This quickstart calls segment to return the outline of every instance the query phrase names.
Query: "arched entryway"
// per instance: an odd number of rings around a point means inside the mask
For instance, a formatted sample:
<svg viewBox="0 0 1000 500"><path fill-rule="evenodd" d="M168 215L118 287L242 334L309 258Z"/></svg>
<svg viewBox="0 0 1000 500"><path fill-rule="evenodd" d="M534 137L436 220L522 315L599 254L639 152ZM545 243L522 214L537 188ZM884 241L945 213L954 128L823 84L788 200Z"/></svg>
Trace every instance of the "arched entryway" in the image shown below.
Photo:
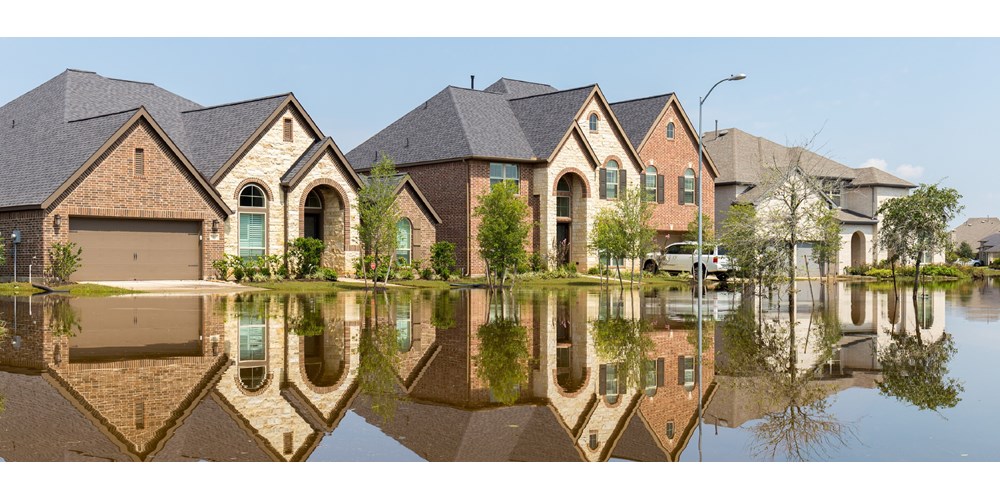
<svg viewBox="0 0 1000 500"><path fill-rule="evenodd" d="M314 187L306 192L301 201L301 211L300 226L301 236L319 239L326 243L321 265L342 271L345 267L344 253L348 236L347 215L347 210L344 198L337 189L330 185L322 184Z"/></svg>
<svg viewBox="0 0 1000 500"><path fill-rule="evenodd" d="M572 263L579 267L586 266L587 258L587 200L589 196L589 188L585 179L579 172L571 170L561 173L556 180L554 191L556 203L555 237L550 250L555 257L556 261L562 264Z"/></svg>
<svg viewBox="0 0 1000 500"><path fill-rule="evenodd" d="M866 246L865 235L860 231L855 231L852 236L851 247L851 266L854 267L862 266L866 264Z"/></svg>

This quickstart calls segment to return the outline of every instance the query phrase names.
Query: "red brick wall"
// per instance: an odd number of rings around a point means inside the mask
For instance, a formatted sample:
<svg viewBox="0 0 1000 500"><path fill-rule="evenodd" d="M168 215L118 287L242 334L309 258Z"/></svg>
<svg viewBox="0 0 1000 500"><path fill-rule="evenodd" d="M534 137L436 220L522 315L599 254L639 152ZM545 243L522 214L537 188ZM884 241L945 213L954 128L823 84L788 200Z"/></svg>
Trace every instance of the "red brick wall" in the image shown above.
<svg viewBox="0 0 1000 500"><path fill-rule="evenodd" d="M654 204L653 223L659 233L658 241L663 242L668 236L671 241L677 241L686 231L689 223L696 220L697 208L695 204L682 204L679 195L679 181L690 164L697 176L698 166L698 152L697 131L687 128L676 103L672 103L659 122L654 125L652 133L639 152L645 167L652 163L657 169L657 173L664 176L664 204ZM704 203L703 210L704 214L711 217L715 212L714 178L705 166L703 181ZM672 121L675 125L675 139L669 140L666 136L667 123Z"/></svg>
<svg viewBox="0 0 1000 500"><path fill-rule="evenodd" d="M467 203L468 189L467 176L467 165L475 162L456 161L434 164L399 168L401 172L408 173L443 221L436 231L436 241L449 241L455 244L456 262L459 269L463 271L468 268L468 248L467 237L469 208Z"/></svg>
<svg viewBox="0 0 1000 500"><path fill-rule="evenodd" d="M398 199L401 216L410 220L412 227L412 259L422 261L422 268L430 265L430 248L437 240L437 225L424 209L415 192L410 186L406 186L399 193Z"/></svg>
<svg viewBox="0 0 1000 500"><path fill-rule="evenodd" d="M471 221L470 242L471 249L470 253L471 261L469 273L475 275L484 275L486 271L485 263L478 253L477 237L480 218L471 215L479 205L478 197L487 194L490 188L490 171L489 162L477 162L470 166L470 174L471 206L469 212ZM520 175L519 194L529 205L529 221L534 222L539 221L539 202L538 197L533 195L534 191L534 181L533 166L520 164L519 175ZM539 234L537 224L529 233L527 251L538 251Z"/></svg>
<svg viewBox="0 0 1000 500"><path fill-rule="evenodd" d="M221 226L225 216L214 204L198 183L145 121L139 121L57 200L46 214L42 226L46 248L54 242L68 242L69 217L74 216L90 216L182 220L197 220L202 222L202 277L211 277L214 273L211 267L212 261L221 258L224 250ZM135 148L144 148L144 176L138 177L132 173ZM219 220L219 239L211 240L213 220ZM56 231L53 226L54 215L62 215L61 229Z"/></svg>
<svg viewBox="0 0 1000 500"><path fill-rule="evenodd" d="M3 253L4 262L0 267L0 280L9 281L13 275L13 244L10 237L13 230L17 229L21 231L21 242L18 246L18 264L17 269L18 281L27 281L29 270L29 265L33 265L32 272L34 276L40 275L44 256L44 250L42 238L42 222L45 214L40 210L29 210L31 211L0 212L0 249Z"/></svg>

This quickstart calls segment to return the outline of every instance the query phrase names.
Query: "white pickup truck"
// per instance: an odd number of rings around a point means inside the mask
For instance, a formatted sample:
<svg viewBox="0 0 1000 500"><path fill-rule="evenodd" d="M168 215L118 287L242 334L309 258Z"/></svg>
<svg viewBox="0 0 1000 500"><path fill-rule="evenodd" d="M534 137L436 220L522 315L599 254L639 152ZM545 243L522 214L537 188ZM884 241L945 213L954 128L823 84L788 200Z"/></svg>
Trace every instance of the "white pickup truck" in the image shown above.
<svg viewBox="0 0 1000 500"><path fill-rule="evenodd" d="M683 272L689 272L694 276L698 269L695 263L697 256L697 241L685 241L668 245L660 251L647 254L643 264L643 270L649 272L665 271L672 274ZM724 248L717 246L711 246L705 245L703 249L703 255L701 269L705 276L714 275L720 280L727 279L731 270L729 265L729 261Z"/></svg>

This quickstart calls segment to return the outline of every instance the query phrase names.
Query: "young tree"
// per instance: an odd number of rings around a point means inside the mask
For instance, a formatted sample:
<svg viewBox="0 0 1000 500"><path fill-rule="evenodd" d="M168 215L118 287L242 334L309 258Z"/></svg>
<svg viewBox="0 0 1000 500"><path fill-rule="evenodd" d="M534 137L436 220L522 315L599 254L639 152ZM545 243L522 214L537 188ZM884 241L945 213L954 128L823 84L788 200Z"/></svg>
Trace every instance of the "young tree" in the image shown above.
<svg viewBox="0 0 1000 500"><path fill-rule="evenodd" d="M924 260L924 254L931 255L944 248L949 239L948 226L951 220L964 208L960 203L961 196L954 188L942 188L936 184L930 185L922 184L908 196L890 199L883 203L877 212L881 219L878 238L881 247L885 249L891 257L894 286L896 278L895 269L896 259L905 265L912 259L915 265L915 285L913 289L913 297L915 302L918 292L920 277L920 267Z"/></svg>
<svg viewBox="0 0 1000 500"><path fill-rule="evenodd" d="M704 246L714 246L716 238L715 237L714 225L711 217L704 213L702 217L703 225L703 232L702 237ZM684 237L688 241L698 241L697 230L698 225L697 216L689 223L687 228L688 230Z"/></svg>
<svg viewBox="0 0 1000 500"><path fill-rule="evenodd" d="M652 208L646 200L646 195L642 189L636 188L623 192L619 199L611 206L602 208L595 217L590 237L590 248L597 252L603 258L607 258L609 263L626 259L631 261L631 269L630 286L633 282L636 261L641 262L645 255L653 249L655 232L651 226ZM619 265L618 275L620 287L624 287ZM641 274L639 283L641 287Z"/></svg>
<svg viewBox="0 0 1000 500"><path fill-rule="evenodd" d="M493 186L489 193L478 197L479 205L474 211L474 215L481 218L477 238L480 254L486 263L488 280L492 286L505 286L509 273L516 270L519 263L523 262L526 257L524 246L532 226L528 220L529 208L526 202L517 195L518 185L512 182L502 182Z"/></svg>
<svg viewBox="0 0 1000 500"><path fill-rule="evenodd" d="M394 162L384 154L380 161L373 166L366 181L358 193L356 209L359 215L360 221L357 228L363 251L362 266L366 289L368 285L369 270L364 267L370 262L376 271L373 277L373 282L377 282L378 277L377 270L385 263L387 271L385 278L386 284L391 274L397 243L397 227L400 217L400 212L395 194L396 174Z"/></svg>
<svg viewBox="0 0 1000 500"><path fill-rule="evenodd" d="M973 250L971 246L968 242L964 241L959 245L957 252L958 257L965 259L972 259L975 255Z"/></svg>

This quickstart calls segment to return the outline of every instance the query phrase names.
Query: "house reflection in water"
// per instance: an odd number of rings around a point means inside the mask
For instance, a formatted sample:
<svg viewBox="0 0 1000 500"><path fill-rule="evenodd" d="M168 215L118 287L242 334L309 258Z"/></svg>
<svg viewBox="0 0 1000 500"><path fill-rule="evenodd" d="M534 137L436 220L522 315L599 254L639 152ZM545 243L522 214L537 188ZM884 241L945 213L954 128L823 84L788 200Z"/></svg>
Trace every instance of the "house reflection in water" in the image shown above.
<svg viewBox="0 0 1000 500"><path fill-rule="evenodd" d="M894 342L893 335L904 332L912 336L919 334L921 343L930 344L942 341L946 337L944 321L946 297L944 289L930 287L920 288L915 306L912 297L912 288L900 288L898 302L891 285L878 286L840 282L829 285L818 282L799 282L795 305L795 326L792 332L795 371L808 386L812 398L824 398L852 387L875 389L882 378L881 357ZM740 356L730 351L742 348L728 344L722 324L716 330L717 354L719 358L718 390L707 409L704 421L708 424L734 428L780 410L789 401L744 388L750 385L761 387L767 384L740 379L746 377L732 374L741 370L733 365ZM786 299L780 304L765 304L765 324L770 324L778 331L788 335L789 313L788 303ZM825 340L817 324L825 321L833 323L826 331L834 334Z"/></svg>
<svg viewBox="0 0 1000 500"><path fill-rule="evenodd" d="M7 325L0 346L0 391L6 402L0 417L0 456L7 460L288 461L309 459L350 410L428 460L677 460L696 422L695 351L689 318L673 310L680 302L690 312L690 293L658 291L603 295L595 291L527 292L501 299L482 290L389 294L384 305L361 293L342 292L335 295L134 296L103 298L30 297L0 300L0 316ZM377 323L391 326L390 353L364 348L365 328ZM382 395L369 393L365 378L386 372L394 410L387 415ZM706 351L705 387L712 391L712 349ZM383 365L372 368L364 353L383 353Z"/></svg>

